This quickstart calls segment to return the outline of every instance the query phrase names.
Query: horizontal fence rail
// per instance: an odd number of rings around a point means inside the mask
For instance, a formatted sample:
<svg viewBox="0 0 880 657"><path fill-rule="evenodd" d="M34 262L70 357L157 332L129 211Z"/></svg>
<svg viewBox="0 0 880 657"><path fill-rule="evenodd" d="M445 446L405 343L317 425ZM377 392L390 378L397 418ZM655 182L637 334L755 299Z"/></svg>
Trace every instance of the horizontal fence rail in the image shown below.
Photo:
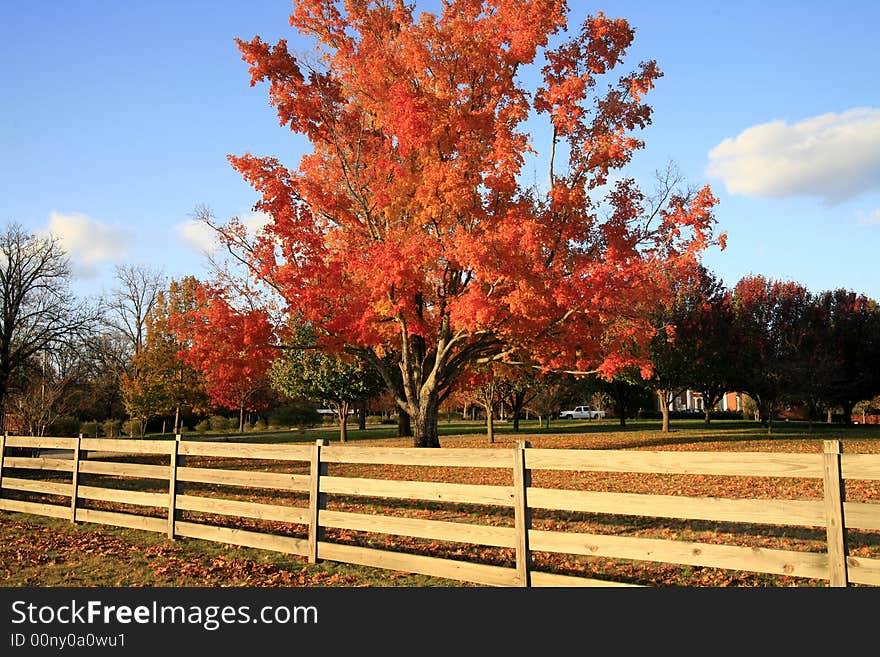
<svg viewBox="0 0 880 657"><path fill-rule="evenodd" d="M627 586L636 584L542 569L537 554L588 559L618 559L825 580L829 586L880 585L880 559L849 554L848 532L880 532L880 503L846 501L847 481L880 481L880 454L842 454L840 441L824 441L822 452L813 454L551 449L535 449L520 441L514 449L446 448L435 450L316 444L273 445L164 440L41 438L4 435L0 437L0 510L130 528L298 555L310 561L331 560L490 586ZM820 548L797 550L710 541L559 529L560 522L537 521L547 515L655 519L700 523L729 523L750 528L805 528L819 535ZM774 478L814 481L822 493L814 499L753 499L585 490L576 485L578 473ZM537 486L537 474L571 472L571 487ZM429 549L414 552L394 546L392 538L427 542ZM473 473L459 482L439 480L438 470ZM470 558L470 549L494 551L491 559Z"/></svg>

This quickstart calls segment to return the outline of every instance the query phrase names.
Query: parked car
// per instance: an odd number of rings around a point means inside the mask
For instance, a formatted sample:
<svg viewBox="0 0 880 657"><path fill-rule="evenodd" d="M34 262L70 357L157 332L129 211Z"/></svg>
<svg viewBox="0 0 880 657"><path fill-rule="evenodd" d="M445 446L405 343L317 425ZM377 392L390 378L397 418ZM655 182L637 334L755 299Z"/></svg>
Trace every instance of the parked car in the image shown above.
<svg viewBox="0 0 880 657"><path fill-rule="evenodd" d="M571 410L565 410L560 413L560 419L600 419L606 416L605 410L596 410L589 406L578 406Z"/></svg>

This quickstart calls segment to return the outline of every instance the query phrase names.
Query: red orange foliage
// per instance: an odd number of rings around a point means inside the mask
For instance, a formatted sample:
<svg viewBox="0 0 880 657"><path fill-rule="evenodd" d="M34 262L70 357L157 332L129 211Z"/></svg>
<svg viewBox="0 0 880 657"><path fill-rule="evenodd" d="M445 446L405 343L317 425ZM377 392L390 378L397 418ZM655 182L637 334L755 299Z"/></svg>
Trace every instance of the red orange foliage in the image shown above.
<svg viewBox="0 0 880 657"><path fill-rule="evenodd" d="M264 402L259 393L266 388L268 370L276 354L274 331L267 312L259 309L237 309L231 305L220 288L199 284L195 290L195 307L173 314L171 323L180 341L188 346L177 356L204 376L206 392L216 404L235 410L258 410Z"/></svg>
<svg viewBox="0 0 880 657"><path fill-rule="evenodd" d="M324 346L354 352L377 366L413 420L417 445L436 445L436 411L440 398L466 364L525 350L543 367L599 371L608 375L633 363L650 372L644 349L652 334L647 311L668 293L662 282L691 266L712 241L714 197L708 187L691 196L672 196L661 212L651 213L634 181L624 178L603 194L612 172L627 164L642 142L631 134L649 124L651 111L642 99L662 73L652 60L621 76L603 93L600 82L620 64L635 34L627 22L598 13L558 46L549 49L549 37L567 31L567 4L561 0L449 0L439 15L419 14L400 0L301 1L296 3L290 24L315 43L319 60L314 65L292 53L284 39L273 46L258 38L238 43L254 84L265 83L281 124L307 137L312 149L291 169L274 157L230 156L231 163L262 196L256 207L273 218L249 253L252 269L279 292L292 312L325 331ZM538 150L524 124L534 112L548 120L550 164L543 190L527 188L520 181L526 159ZM542 82L529 89L521 72L533 66ZM386 366L389 353L397 355L397 368Z"/></svg>

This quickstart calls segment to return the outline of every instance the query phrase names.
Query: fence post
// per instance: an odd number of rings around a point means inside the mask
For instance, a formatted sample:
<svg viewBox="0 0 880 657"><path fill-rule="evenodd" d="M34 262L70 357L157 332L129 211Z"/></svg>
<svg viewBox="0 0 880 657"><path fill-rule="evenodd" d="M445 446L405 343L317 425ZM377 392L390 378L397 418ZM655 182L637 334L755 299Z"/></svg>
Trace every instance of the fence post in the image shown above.
<svg viewBox="0 0 880 657"><path fill-rule="evenodd" d="M530 485L530 471L526 466L526 450L529 446L528 441L517 441L514 453L514 516L516 539L516 563L517 577L521 586L530 588L530 555L528 537L530 526L530 516L527 499L527 489Z"/></svg>
<svg viewBox="0 0 880 657"><path fill-rule="evenodd" d="M0 437L0 497L2 497L2 486L3 470L5 455L5 451L6 443L8 436L8 432L4 432Z"/></svg>
<svg viewBox="0 0 880 657"><path fill-rule="evenodd" d="M318 557L318 543L323 536L319 523L319 512L325 505L325 495L320 493L320 477L327 474L327 464L321 461L321 448L327 444L326 440L318 439L312 448L310 468L309 513L309 546L308 563L317 563Z"/></svg>
<svg viewBox="0 0 880 657"><path fill-rule="evenodd" d="M76 524L76 512L78 500L79 470L81 443L83 436L82 432L77 437L73 452L73 463L71 489L71 513L70 522Z"/></svg>
<svg viewBox="0 0 880 657"><path fill-rule="evenodd" d="M186 465L186 455L179 455L179 444L182 439L182 434L175 434L175 440L178 444L178 454L176 458L178 468ZM185 484L179 480L175 482L175 495L180 495L185 494ZM174 474L178 474L176 470ZM178 516L179 512L177 512Z"/></svg>
<svg viewBox="0 0 880 657"><path fill-rule="evenodd" d="M169 492L168 511L168 523L167 536L170 540L174 540L175 532L176 498L176 488L179 441L179 434L174 441L171 441L170 452Z"/></svg>
<svg viewBox="0 0 880 657"><path fill-rule="evenodd" d="M844 516L845 486L841 473L841 444L839 440L823 441L823 449L824 495L830 576L829 585L833 587L848 587L846 528Z"/></svg>

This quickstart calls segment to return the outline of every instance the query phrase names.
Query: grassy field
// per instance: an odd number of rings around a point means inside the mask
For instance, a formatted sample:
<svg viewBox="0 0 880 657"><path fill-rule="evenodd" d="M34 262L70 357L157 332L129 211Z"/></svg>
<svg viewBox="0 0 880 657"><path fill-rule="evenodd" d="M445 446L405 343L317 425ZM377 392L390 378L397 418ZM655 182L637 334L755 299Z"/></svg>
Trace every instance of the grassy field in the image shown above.
<svg viewBox="0 0 880 657"><path fill-rule="evenodd" d="M854 425L847 427L837 424L794 422L774 422L770 433L760 423L741 420L716 420L707 426L701 418L684 420L672 420L670 433L662 433L660 420L629 419L624 428L614 419L588 421L552 420L550 428L539 426L537 420L524 420L520 422L520 432L514 433L511 422L495 420L494 429L496 441L510 443L505 437L517 440L528 440L576 435L587 441L605 440L609 448L633 448L644 442L655 444L693 442L721 442L798 440L847 439L867 438L880 439L880 425ZM287 431L254 431L243 434L208 432L203 433L191 432L184 435L185 440L207 440L229 438L241 442L273 443L310 442L320 439L339 442L339 429L336 425L326 424L319 427ZM486 437L485 422L440 419L439 428L441 444L445 446L444 437L457 442L466 437L477 439L481 436ZM397 439L397 427L391 424L369 425L362 431L351 424L348 429L348 441L353 442L366 440ZM409 439L399 439L400 446L409 444ZM488 445L488 438L483 444Z"/></svg>
<svg viewBox="0 0 880 657"><path fill-rule="evenodd" d="M0 513L0 586L293 586L297 587L364 586L464 586L459 583L329 562L310 564L300 557L188 539L169 541L157 534L9 513ZM768 437L766 428L746 421L718 421L707 427L701 420L674 421L671 433L661 433L659 421L630 421L624 429L614 421L555 421L550 428L538 428L535 422L525 423L516 435L506 423L497 424L494 444L489 443L481 423L440 422L441 444L447 447L511 448L517 440L528 440L533 447L613 449L821 452L823 439L841 439L846 452L880 453L880 426L845 427L821 424L779 423ZM548 569L650 585L697 586L778 586L819 585L754 574L736 575L711 569L659 566L649 570L631 562L598 560L588 563L574 560L546 563ZM591 489L693 495L706 495L707 478L645 475L609 475L605 473L584 473L577 483ZM662 521L639 527L628 519L618 518L612 527L606 518L600 531L621 534L697 540L724 540L733 528ZM300 432L249 433L240 437L214 438L252 442L312 442L320 437L337 443L338 429L324 427ZM781 544L791 549L822 549L823 533L803 530L771 536L751 535L754 546ZM396 438L396 426L373 426L363 431L350 429L349 440L360 444L410 446L410 438ZM880 558L880 535L871 532L852 543L856 554ZM755 481L730 485L723 493L731 497L759 497L778 493L763 491ZM847 492L848 499L880 502L880 481ZM564 519L576 531L597 531L594 519L569 517ZM792 497L811 498L822 494L815 486L789 490ZM397 546L419 552L424 546L405 542ZM434 545L424 552L439 555L446 548ZM537 517L534 522L546 524L560 520ZM209 436L191 433L186 439L202 440ZM425 504L418 512L431 513L431 505ZM230 462L228 467L243 467L243 463ZM563 487L571 482L548 482ZM260 467L264 464L249 463L247 467Z"/></svg>

